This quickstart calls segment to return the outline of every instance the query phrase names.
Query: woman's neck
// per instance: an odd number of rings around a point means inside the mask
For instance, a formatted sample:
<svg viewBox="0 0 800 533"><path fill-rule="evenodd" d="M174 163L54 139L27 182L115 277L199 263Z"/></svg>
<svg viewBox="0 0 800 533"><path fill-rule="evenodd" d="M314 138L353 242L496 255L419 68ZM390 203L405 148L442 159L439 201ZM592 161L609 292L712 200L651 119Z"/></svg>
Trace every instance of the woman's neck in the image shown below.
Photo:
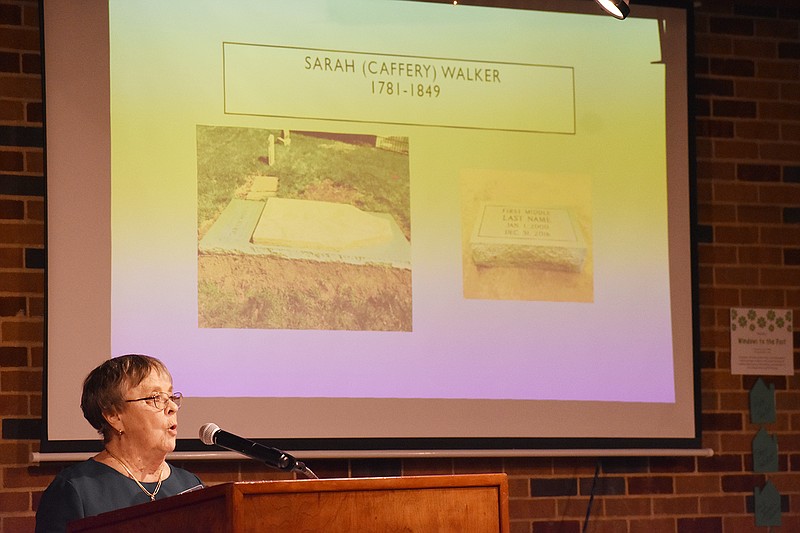
<svg viewBox="0 0 800 533"><path fill-rule="evenodd" d="M153 454L147 455L136 449L128 449L119 442L112 441L106 444L105 450L98 455L97 460L106 464L127 475L131 475L141 482L156 482L163 478L163 471L165 464L165 456L159 454L154 456Z"/></svg>

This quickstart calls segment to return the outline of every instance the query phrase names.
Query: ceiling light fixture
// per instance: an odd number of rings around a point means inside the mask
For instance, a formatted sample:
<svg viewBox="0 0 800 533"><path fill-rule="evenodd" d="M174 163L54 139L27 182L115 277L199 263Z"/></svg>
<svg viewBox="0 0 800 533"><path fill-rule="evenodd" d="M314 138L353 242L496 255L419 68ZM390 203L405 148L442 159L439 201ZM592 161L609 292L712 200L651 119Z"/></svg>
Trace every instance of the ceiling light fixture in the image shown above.
<svg viewBox="0 0 800 533"><path fill-rule="evenodd" d="M621 20L626 18L630 14L629 0L595 0L604 10L616 18Z"/></svg>

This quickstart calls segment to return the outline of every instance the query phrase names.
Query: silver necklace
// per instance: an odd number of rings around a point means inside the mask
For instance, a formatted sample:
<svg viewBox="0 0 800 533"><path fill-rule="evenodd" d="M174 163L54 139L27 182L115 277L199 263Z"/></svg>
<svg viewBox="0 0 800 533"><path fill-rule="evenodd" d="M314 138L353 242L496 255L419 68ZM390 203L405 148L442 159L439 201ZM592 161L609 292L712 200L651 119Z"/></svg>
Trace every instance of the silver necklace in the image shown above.
<svg viewBox="0 0 800 533"><path fill-rule="evenodd" d="M126 464L107 449L106 448L106 452L120 464L143 492L149 497L151 501L155 501L156 495L159 491L162 485L163 463L159 471L159 477L158 482L153 492L148 491L138 479L133 475L131 471Z"/></svg>

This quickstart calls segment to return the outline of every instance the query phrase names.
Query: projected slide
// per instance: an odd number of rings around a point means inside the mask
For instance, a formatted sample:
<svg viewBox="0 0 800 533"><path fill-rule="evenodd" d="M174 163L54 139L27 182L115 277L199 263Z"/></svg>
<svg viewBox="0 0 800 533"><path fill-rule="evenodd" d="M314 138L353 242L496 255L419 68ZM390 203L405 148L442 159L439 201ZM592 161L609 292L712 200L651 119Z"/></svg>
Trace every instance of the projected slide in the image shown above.
<svg viewBox="0 0 800 533"><path fill-rule="evenodd" d="M112 353L145 352L163 356L185 393L195 397L401 398L671 402L675 400L668 249L664 69L656 20L628 20L621 38L617 21L580 15L405 2L271 2L262 0L207 3L197 10L193 2L111 2L110 15L112 191ZM630 88L625 113L605 104L615 90L608 80L624 78ZM617 157L608 147L623 137L633 157ZM302 372L302 379L290 380L273 369L288 365ZM613 33L618 45L603 47Z"/></svg>

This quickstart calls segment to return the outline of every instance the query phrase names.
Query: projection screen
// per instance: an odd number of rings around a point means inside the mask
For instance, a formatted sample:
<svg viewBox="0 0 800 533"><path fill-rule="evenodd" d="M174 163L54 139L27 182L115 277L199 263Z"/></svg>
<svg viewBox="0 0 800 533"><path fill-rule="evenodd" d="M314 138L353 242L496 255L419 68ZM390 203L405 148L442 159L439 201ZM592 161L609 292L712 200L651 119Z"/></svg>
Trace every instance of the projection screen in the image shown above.
<svg viewBox="0 0 800 533"><path fill-rule="evenodd" d="M164 360L185 400L180 413L179 450L199 450L198 427L210 421L231 432L295 451L356 450L492 450L697 447L699 441L694 354L696 350L687 54L690 10L685 4L634 5L628 20L614 20L591 1L507 2L504 7L408 1L324 0L96 0L91 2L43 1L47 206L46 425L42 453L99 450L100 441L79 410L81 383L88 371L110 356L143 352Z"/></svg>

